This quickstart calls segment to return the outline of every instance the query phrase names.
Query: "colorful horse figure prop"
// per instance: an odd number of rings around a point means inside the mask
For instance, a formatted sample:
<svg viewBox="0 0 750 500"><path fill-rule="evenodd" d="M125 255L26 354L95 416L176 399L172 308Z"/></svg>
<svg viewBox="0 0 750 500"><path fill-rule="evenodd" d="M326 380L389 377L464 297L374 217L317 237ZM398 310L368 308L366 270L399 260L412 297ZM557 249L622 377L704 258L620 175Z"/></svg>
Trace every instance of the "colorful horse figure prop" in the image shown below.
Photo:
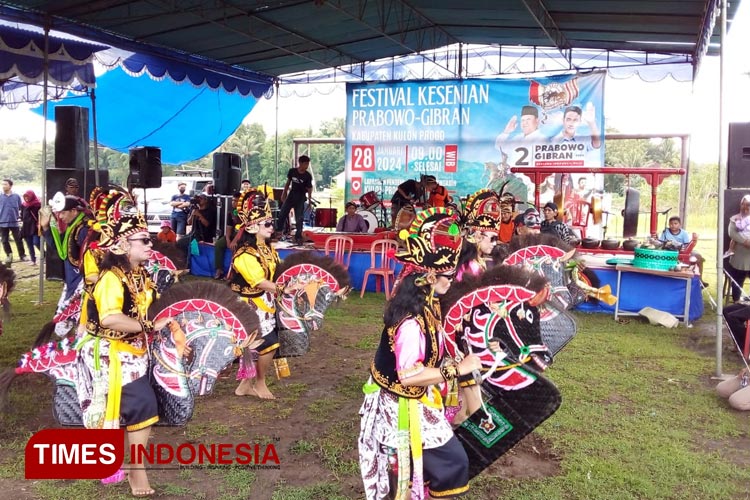
<svg viewBox="0 0 750 500"><path fill-rule="evenodd" d="M482 406L461 423L455 432L470 458L470 477L474 477L505 453L556 411L562 402L557 387L539 374L552 362L552 354L542 341L538 305L547 299L547 286L543 278L519 267L511 266L497 266L475 279L469 279L455 284L441 302L445 311L443 323L448 337L447 349L450 355L459 359L468 352L476 354L482 362L481 386ZM502 352L492 352L489 345L492 340L499 343Z"/></svg>
<svg viewBox="0 0 750 500"><path fill-rule="evenodd" d="M277 270L276 285L291 291L281 296L277 307L277 323L279 330L279 357L303 356L309 349L311 333L321 329L325 312L332 304L345 299L350 289L348 272L330 258L320 256L311 252L297 252L286 258Z"/></svg>
<svg viewBox="0 0 750 500"><path fill-rule="evenodd" d="M249 307L223 285L210 282L173 285L152 307L153 317L158 318L168 316L176 319L171 325L151 335L149 345L151 353L149 371L159 406L160 425L185 425L192 415L195 396L210 394L218 376L239 354L243 348L253 348L254 335L248 335L248 329L255 331L258 327L257 317ZM76 393L75 381L78 375L76 341L66 337L60 341L44 344L23 355L15 374L43 373L51 378L55 383L53 413L59 425L83 426L82 414ZM11 381L6 381L2 390L6 391Z"/></svg>
<svg viewBox="0 0 750 500"><path fill-rule="evenodd" d="M155 320L165 317L173 317L175 321L152 337L150 344L152 381L159 405L160 425L184 425L191 417L195 396L211 394L220 373L225 369L241 354L243 349L251 349L256 346L251 344L259 327L257 316L239 297L223 285L210 282L195 282L190 284L178 284L167 290L153 306Z"/></svg>

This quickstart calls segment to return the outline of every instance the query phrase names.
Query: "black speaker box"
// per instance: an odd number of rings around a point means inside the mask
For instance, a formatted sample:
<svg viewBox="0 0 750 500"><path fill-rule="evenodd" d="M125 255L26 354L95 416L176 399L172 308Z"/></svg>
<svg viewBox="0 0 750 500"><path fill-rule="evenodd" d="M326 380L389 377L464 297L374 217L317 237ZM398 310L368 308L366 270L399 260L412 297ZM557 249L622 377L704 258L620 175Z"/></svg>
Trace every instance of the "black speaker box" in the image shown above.
<svg viewBox="0 0 750 500"><path fill-rule="evenodd" d="M728 172L727 187L731 189L742 188L750 188L750 123L729 123L728 146L728 157L727 168Z"/></svg>
<svg viewBox="0 0 750 500"><path fill-rule="evenodd" d="M161 188L162 178L161 149L157 147L146 146L133 148L129 150L129 173L127 181L128 188Z"/></svg>
<svg viewBox="0 0 750 500"><path fill-rule="evenodd" d="M48 203L51 200L55 193L60 192L65 193L65 183L70 178L75 178L78 182L80 187L78 195L88 203L90 193L97 184L95 181L96 177L94 169L90 169L87 171L79 169L72 169L50 168L46 170L46 194ZM99 173L99 185L105 187L109 184L108 171L100 168Z"/></svg>
<svg viewBox="0 0 750 500"><path fill-rule="evenodd" d="M723 248L725 251L729 249L729 238L728 231L729 219L734 215L739 213L740 209L740 201L744 195L750 194L750 190L746 189L728 189L724 191L724 214L723 221L725 234L724 235L724 246Z"/></svg>
<svg viewBox="0 0 750 500"><path fill-rule="evenodd" d="M241 185L241 158L238 154L232 153L214 153L213 158L213 166L214 194L223 195L231 195L235 192L239 192Z"/></svg>
<svg viewBox="0 0 750 500"><path fill-rule="evenodd" d="M55 139L55 168L80 169L85 169L89 167L89 119L88 108L76 106L56 106L55 111L56 134Z"/></svg>

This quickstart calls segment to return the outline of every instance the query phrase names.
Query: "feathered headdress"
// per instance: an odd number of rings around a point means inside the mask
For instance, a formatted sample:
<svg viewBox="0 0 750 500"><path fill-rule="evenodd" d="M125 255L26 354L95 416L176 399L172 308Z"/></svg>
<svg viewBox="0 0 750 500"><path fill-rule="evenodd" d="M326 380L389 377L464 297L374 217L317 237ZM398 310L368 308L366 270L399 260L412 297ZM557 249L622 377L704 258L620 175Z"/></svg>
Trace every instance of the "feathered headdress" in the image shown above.
<svg viewBox="0 0 750 500"><path fill-rule="evenodd" d="M501 213L501 202L496 192L488 189L482 189L469 196L467 202L465 216L465 225L472 229L497 231L497 227L500 221Z"/></svg>
<svg viewBox="0 0 750 500"><path fill-rule="evenodd" d="M453 271L457 264L462 241L459 228L457 215L451 210L440 207L421 211L412 223L408 231L402 230L399 235L404 241L405 249L395 254L395 258L411 267L413 271L443 273Z"/></svg>
<svg viewBox="0 0 750 500"><path fill-rule="evenodd" d="M121 188L115 188L100 199L95 200L98 205L95 214L96 221L92 228L101 234L96 248L107 248L116 252L120 251L115 244L119 238L147 230L147 225L143 214L139 212L131 195Z"/></svg>
<svg viewBox="0 0 750 500"><path fill-rule="evenodd" d="M258 193L255 191L242 192L235 206L239 218L245 230L251 234L256 234L260 228L260 224L266 221L272 221L272 215L268 201L266 199L263 207L256 206L256 199L258 199Z"/></svg>

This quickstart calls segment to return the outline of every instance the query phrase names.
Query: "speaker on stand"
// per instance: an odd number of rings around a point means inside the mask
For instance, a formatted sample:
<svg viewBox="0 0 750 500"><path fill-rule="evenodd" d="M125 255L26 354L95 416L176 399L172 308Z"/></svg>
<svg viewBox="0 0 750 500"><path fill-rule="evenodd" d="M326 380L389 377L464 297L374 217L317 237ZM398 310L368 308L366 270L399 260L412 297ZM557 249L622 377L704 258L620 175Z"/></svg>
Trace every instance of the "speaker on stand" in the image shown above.
<svg viewBox="0 0 750 500"><path fill-rule="evenodd" d="M162 174L161 151L158 147L145 146L133 148L129 150L129 174L127 180L128 189L135 188L159 188L162 184Z"/></svg>
<svg viewBox="0 0 750 500"><path fill-rule="evenodd" d="M214 153L213 158L213 175L215 194L224 195L232 195L236 192L240 191L241 185L241 158L238 154L232 153Z"/></svg>

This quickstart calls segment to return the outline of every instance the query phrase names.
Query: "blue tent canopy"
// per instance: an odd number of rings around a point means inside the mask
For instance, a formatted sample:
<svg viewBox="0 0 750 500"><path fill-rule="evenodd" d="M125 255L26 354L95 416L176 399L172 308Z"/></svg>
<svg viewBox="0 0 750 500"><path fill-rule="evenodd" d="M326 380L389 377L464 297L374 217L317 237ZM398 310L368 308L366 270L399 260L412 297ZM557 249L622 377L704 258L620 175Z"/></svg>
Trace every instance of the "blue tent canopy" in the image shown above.
<svg viewBox="0 0 750 500"><path fill-rule="evenodd" d="M33 102L40 99L43 91L40 85L44 79L44 57L45 43L44 34L5 25L0 25L0 106L15 107L22 102ZM92 62L95 52L107 49L106 46L50 36L47 40L48 84L51 88L51 97L59 96L71 88L82 89L95 86L95 74Z"/></svg>
<svg viewBox="0 0 750 500"><path fill-rule="evenodd" d="M99 143L123 153L136 146L155 146L161 148L161 158L164 163L179 164L200 158L219 147L238 127L257 101L255 97L234 93L212 90L206 86L196 87L188 83L177 84L169 79L155 80L148 75L133 77L120 68L116 68L98 77L96 94L97 130ZM49 104L52 110L58 105L76 105L91 108L91 102L87 96L74 99L67 99ZM41 114L41 108L35 108L35 112ZM50 112L50 117L54 117L54 110Z"/></svg>

